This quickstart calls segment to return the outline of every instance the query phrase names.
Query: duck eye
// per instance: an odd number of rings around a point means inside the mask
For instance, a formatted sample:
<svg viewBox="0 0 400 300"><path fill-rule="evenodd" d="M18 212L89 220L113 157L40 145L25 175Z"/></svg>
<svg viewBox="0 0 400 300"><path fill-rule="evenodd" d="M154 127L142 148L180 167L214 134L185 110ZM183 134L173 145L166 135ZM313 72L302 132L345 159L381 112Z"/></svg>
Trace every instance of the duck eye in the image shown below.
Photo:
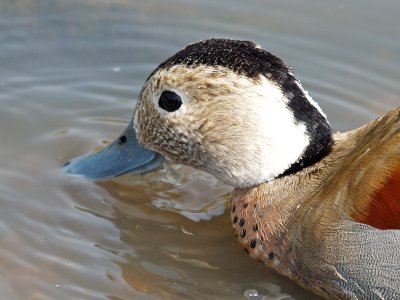
<svg viewBox="0 0 400 300"><path fill-rule="evenodd" d="M169 112L172 112L177 110L181 107L182 103L182 101L179 95L178 95L174 92L168 91L164 91L161 95L158 103L160 107L161 108Z"/></svg>

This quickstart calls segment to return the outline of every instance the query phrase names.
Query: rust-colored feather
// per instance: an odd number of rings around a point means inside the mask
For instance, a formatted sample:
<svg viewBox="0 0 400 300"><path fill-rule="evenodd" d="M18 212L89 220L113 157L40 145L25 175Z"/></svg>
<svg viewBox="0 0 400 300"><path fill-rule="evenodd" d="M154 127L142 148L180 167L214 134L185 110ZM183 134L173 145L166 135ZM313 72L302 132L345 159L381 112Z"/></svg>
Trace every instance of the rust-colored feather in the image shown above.
<svg viewBox="0 0 400 300"><path fill-rule="evenodd" d="M364 132L357 139L359 144L351 157L357 164L349 182L355 181L352 188L353 212L351 215L354 220L380 229L400 229L400 109L396 109L376 121L369 124ZM356 149L363 149L367 147L368 151L359 151Z"/></svg>
<svg viewBox="0 0 400 300"><path fill-rule="evenodd" d="M400 169L397 169L389 175L384 185L373 194L370 202L364 213L359 215L357 221L381 229L400 229Z"/></svg>

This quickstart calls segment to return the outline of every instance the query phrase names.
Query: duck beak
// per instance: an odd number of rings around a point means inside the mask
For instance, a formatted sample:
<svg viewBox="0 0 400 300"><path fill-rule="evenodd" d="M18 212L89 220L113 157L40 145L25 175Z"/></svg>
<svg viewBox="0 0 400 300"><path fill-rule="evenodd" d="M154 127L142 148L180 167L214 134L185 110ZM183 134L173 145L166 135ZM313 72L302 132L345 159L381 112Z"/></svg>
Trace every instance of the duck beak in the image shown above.
<svg viewBox="0 0 400 300"><path fill-rule="evenodd" d="M62 168L62 173L69 176L82 177L89 179L109 179L126 173L141 174L151 171L161 166L162 162L164 161L164 157L157 153L146 149L139 143L134 129L132 120L119 138L114 141L103 149L97 153L83 155L75 158L65 164Z"/></svg>

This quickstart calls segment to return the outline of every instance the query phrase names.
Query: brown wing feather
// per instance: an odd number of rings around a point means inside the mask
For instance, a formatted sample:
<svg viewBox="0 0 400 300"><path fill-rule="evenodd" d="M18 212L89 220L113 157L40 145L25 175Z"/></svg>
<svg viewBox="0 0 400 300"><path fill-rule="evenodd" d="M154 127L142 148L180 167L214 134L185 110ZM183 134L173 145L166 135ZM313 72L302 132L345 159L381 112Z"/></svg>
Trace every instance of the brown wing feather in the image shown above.
<svg viewBox="0 0 400 300"><path fill-rule="evenodd" d="M400 229L400 108L390 112L381 118L367 125L365 129L356 133L360 147L355 147L352 157L357 166L354 170L354 176L357 183L352 188L350 192L353 196L352 203L352 211L351 215L354 220L381 229Z"/></svg>
<svg viewBox="0 0 400 300"><path fill-rule="evenodd" d="M386 180L383 186L375 191L372 196L369 204L361 215L359 214L357 221L380 229L400 229L400 167L391 173Z"/></svg>

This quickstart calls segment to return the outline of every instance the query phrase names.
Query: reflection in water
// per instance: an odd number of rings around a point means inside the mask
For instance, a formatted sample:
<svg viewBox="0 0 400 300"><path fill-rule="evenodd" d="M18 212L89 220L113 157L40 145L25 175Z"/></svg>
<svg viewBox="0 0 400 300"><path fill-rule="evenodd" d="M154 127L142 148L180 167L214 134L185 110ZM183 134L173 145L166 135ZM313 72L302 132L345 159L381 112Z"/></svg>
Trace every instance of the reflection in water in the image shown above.
<svg viewBox="0 0 400 300"><path fill-rule="evenodd" d="M254 40L283 58L294 67L303 84L326 112L334 129L343 130L353 128L399 105L398 88L400 52L398 2L394 0L378 4L374 1L337 3L330 3L302 0L294 5L292 1L212 1L108 0L92 1L0 0L0 63L0 123L0 299L7 299L217 299L282 299L289 296L298 299L309 299L313 297L295 284L249 258L239 246L233 235L226 207L231 188L216 181L213 177L186 167L166 164L165 169L140 177L125 176L116 180L96 182L66 178L59 174L59 167L70 158L98 149L118 135L129 121L136 98L145 79L156 65L188 43L213 36Z"/></svg>
<svg viewBox="0 0 400 300"><path fill-rule="evenodd" d="M238 246L232 231L229 218L227 214L214 217L209 221L205 221L194 222L184 216L177 214L175 208L171 210L154 210L153 206L149 204L152 199L158 199L166 196L166 191L171 190L171 184L158 183L149 190L148 183L141 186L122 186L116 182L107 182L106 190L113 194L119 195L118 200L113 206L116 210L114 220L121 232L121 240L130 245L134 245L134 253L127 253L127 264L122 264L123 275L126 281L138 291L160 296L167 299L179 297L184 295L195 298L202 298L206 295L227 299L244 294L243 285L255 288L264 295L273 296L283 296L279 285L290 285L290 283L258 263L248 258L239 263L236 258L242 256L244 252ZM216 188L204 190L202 181L208 178L210 187L216 184L210 176L185 170L190 180L182 179L183 184L174 188L179 190L187 196L181 199L172 198L174 202L178 202L183 206L193 206L205 199L216 199L211 202L218 202L218 193L227 191ZM218 209L208 209L207 214L212 215L218 213ZM193 215L196 221L199 216ZM258 274L253 270L260 270ZM200 193L204 195L199 198Z"/></svg>

